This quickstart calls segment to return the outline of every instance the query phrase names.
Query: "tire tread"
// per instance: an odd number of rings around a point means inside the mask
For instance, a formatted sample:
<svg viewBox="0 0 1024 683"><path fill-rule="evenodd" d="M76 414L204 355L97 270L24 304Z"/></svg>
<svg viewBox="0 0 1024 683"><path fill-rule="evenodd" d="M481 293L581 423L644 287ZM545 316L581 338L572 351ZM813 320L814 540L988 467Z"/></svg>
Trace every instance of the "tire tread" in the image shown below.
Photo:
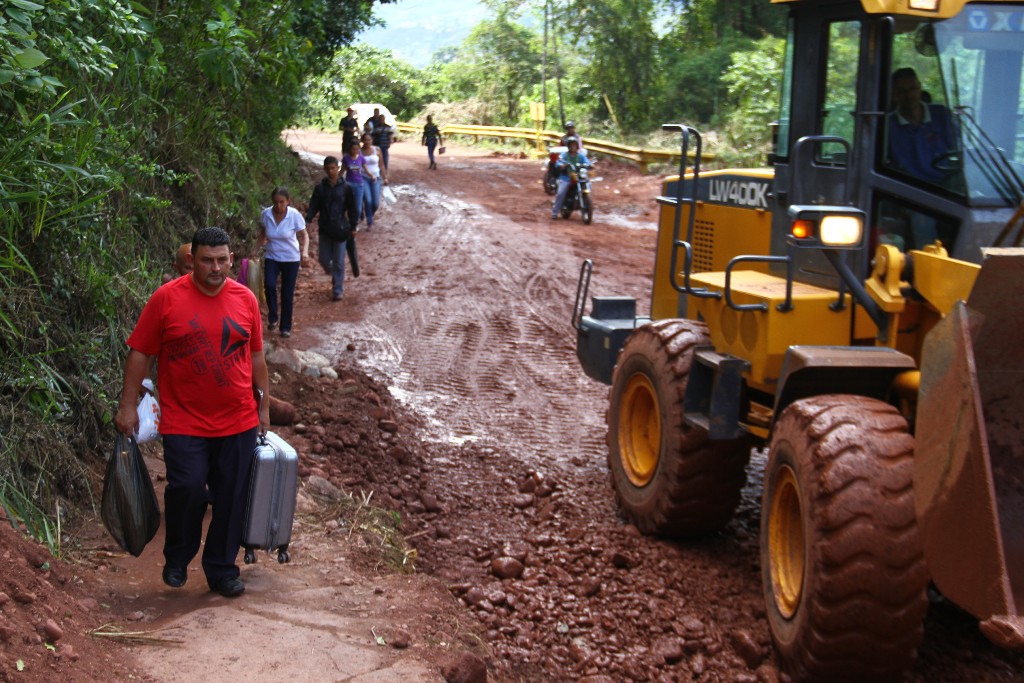
<svg viewBox="0 0 1024 683"><path fill-rule="evenodd" d="M709 342L706 326L695 321L668 319L653 322L635 330L620 352L614 374L607 418L608 428L607 441L612 484L620 509L644 533L674 537L702 535L720 530L733 517L746 476L745 467L749 458L750 442L745 439L711 443L705 431L686 425L683 412L683 397L695 347ZM634 486L623 473L618 453L616 388L627 381L621 374L637 364L649 363L652 383L660 388L659 396L668 398L662 407L662 449L655 478L643 489ZM639 356L643 362L631 360Z"/></svg>
<svg viewBox="0 0 1024 683"><path fill-rule="evenodd" d="M813 575L805 579L805 596L790 624L782 624L773 604L770 579L764 579L770 626L785 669L798 681L897 681L913 663L922 638L928 576L918 535L914 512L912 479L913 439L902 416L887 403L859 396L829 395L804 399L788 407L776 425L766 478L766 502L769 496L768 483L779 442L791 445L796 461L805 458L806 471L796 473L806 496L804 519L810 519L807 564ZM767 565L765 542L768 502L762 508L762 567ZM791 628L788 639L778 635Z"/></svg>

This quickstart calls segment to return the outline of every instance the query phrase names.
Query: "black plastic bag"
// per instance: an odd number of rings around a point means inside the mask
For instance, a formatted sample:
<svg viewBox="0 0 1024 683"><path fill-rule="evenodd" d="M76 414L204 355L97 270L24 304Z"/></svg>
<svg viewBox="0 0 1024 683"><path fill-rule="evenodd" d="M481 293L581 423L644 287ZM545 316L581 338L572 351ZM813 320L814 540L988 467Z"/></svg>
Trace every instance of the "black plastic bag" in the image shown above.
<svg viewBox="0 0 1024 683"><path fill-rule="evenodd" d="M145 546L155 535L159 527L161 514L155 490L135 439L118 432L113 452L107 466L101 505L101 516L106 528L121 547L137 558L141 554Z"/></svg>

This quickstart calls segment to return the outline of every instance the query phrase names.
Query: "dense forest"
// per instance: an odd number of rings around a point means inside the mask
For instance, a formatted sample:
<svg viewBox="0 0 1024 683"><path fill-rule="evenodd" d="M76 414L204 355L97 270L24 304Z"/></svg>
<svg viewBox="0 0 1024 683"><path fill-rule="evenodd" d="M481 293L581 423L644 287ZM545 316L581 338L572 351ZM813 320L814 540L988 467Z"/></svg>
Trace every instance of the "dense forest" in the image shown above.
<svg viewBox="0 0 1024 683"><path fill-rule="evenodd" d="M646 139L665 121L684 121L723 130L723 148L740 157L757 152L773 110L784 13L766 0L531 0L487 3L490 13L460 46L439 53L428 67L418 70L371 46L352 44L359 32L374 23L372 0L2 0L0 26L0 506L56 551L60 515L91 503L98 465L111 442L126 334L177 246L204 225L222 225L236 237L239 252L252 245L257 215L272 187L295 179L296 161L281 142L280 131L295 124L335 127L341 110L351 101L383 101L402 119L413 120L429 111L444 111L446 120L528 126L529 101L547 100L550 129L573 117L586 135L624 140Z"/></svg>
<svg viewBox="0 0 1024 683"><path fill-rule="evenodd" d="M371 45L355 44L334 52L330 69L310 81L308 105L300 119L304 124L333 128L349 102L384 102L402 120L411 120L430 112L440 122L533 127L529 103L546 102L548 114L545 128L559 130L567 119L575 121L586 136L645 144L664 122L683 122L717 130L720 150L734 161L749 162L762 150L778 101L778 86L786 11L766 0L529 0L507 1L485 0L490 13L459 46L440 51L424 69L416 68Z"/></svg>

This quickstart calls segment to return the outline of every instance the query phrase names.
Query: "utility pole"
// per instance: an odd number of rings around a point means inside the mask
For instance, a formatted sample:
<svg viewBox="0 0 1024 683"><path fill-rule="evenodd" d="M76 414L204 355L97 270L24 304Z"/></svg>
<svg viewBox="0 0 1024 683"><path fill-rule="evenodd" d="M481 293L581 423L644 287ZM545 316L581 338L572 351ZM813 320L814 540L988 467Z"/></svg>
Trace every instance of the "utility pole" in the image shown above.
<svg viewBox="0 0 1024 683"><path fill-rule="evenodd" d="M566 119L565 118L564 107L562 93L561 71L560 62L558 58L557 45L557 32L553 26L552 37L552 49L554 61L554 65L558 95L559 112L562 130L564 128Z"/></svg>
<svg viewBox="0 0 1024 683"><path fill-rule="evenodd" d="M545 0L544 7L544 21L543 40L542 63L542 101L546 110L547 98L546 86L547 74L548 27L549 7L549 0Z"/></svg>

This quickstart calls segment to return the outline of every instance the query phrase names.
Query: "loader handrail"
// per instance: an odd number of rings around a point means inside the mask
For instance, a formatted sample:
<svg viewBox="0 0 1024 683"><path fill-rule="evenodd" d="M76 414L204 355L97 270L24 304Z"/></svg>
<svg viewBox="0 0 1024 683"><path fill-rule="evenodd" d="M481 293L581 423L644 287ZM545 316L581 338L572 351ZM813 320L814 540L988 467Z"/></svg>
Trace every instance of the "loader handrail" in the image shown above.
<svg viewBox="0 0 1024 683"><path fill-rule="evenodd" d="M725 270L724 293L726 304L731 308L738 311L768 311L767 303L745 304L737 304L732 300L731 280L734 267L745 262L780 263L785 263L787 267L786 288L786 294L785 301L777 306L777 311L786 312L793 310L792 299L794 260L791 255L783 256L767 256L745 255L735 257L729 261Z"/></svg>
<svg viewBox="0 0 1024 683"><path fill-rule="evenodd" d="M673 245L670 255L670 285L678 292L702 298L721 298L722 294L705 288L695 289L690 285L690 277L692 269L692 245L696 214L696 195L699 181L702 140L700 133L693 127L683 124L662 124L662 130L679 130L682 136L679 172L676 187L676 196L669 199L676 207L673 220ZM693 189L692 196L683 198L683 188L691 133L696 139L692 183ZM687 240L680 240L681 210L684 203L691 208L688 215ZM678 282L678 251L681 247L685 251L684 270L684 280L682 286Z"/></svg>
<svg viewBox="0 0 1024 683"><path fill-rule="evenodd" d="M571 318L571 325L574 330L579 330L578 326L581 320L586 303L586 299L589 289L593 266L591 259L586 259L582 262Z"/></svg>

